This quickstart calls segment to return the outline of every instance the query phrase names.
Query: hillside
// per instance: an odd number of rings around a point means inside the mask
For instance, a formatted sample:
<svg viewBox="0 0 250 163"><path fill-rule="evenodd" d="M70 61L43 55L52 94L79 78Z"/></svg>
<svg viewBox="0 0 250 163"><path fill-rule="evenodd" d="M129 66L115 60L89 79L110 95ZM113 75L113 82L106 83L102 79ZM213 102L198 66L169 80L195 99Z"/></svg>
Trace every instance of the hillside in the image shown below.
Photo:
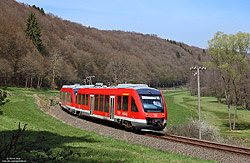
<svg viewBox="0 0 250 163"><path fill-rule="evenodd" d="M83 84L83 79L90 75L95 75L94 82L102 82L107 84L108 82L117 83L131 82L134 83L145 83L159 87L185 84L190 76L188 72L189 67L198 64L206 59L206 54L202 49L170 40L162 39L154 35L146 35L134 32L112 31L100 30L62 19L52 14L43 14L33 7L10 0L0 0L0 15L1 19L0 28L0 71L1 75L0 84L14 85L21 86L27 85L47 87L51 85L54 70L56 84L59 88L62 84L80 83ZM29 38L25 36L26 20L31 10L35 15L42 32L42 52L38 51Z"/></svg>

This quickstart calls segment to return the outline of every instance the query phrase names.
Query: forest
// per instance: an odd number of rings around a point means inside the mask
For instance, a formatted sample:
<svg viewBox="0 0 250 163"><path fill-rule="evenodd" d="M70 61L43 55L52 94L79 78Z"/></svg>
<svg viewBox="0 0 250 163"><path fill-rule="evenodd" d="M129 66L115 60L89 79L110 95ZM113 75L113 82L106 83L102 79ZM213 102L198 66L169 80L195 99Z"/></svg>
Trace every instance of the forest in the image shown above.
<svg viewBox="0 0 250 163"><path fill-rule="evenodd" d="M197 91L197 79L188 69L193 66L207 66L207 71L201 73L201 94L204 96L217 96L218 102L225 102L229 107L233 104L237 110L238 106L242 106L245 110L250 107L250 70L250 57L249 53L250 45L250 34L241 32L227 35L222 32L217 32L211 40L208 40L208 45L207 49L203 49L185 44L174 40L160 38L154 34L142 34L134 32L101 30L59 18L51 13L46 13L46 9L40 8L38 6L19 3L13 0L0 0L0 15L1 19L0 28L0 85L5 86L15 86L29 88L47 88L58 89L65 84L88 84L85 79L89 76L95 76L92 83L99 82L108 85L115 85L119 83L142 83L147 84L152 87L172 87L188 85L194 95Z"/></svg>
<svg viewBox="0 0 250 163"><path fill-rule="evenodd" d="M75 84L73 83L85 84L85 80L87 76L95 76L92 82L100 82L113 85L120 83L143 83L148 84L153 87L168 87L181 85L185 85L188 81L190 77L189 70L189 66L199 65L208 58L205 50L172 40L166 39L162 39L153 34L142 34L134 32L100 30L93 27L87 27L83 25L59 18L51 13L46 13L46 9L19 3L13 0L1 0L0 5L0 14L1 18L0 31L0 73L1 77L0 82L1 85L37 88L59 88L64 84ZM33 29L36 34L36 38L32 36L32 31L28 31Z"/></svg>

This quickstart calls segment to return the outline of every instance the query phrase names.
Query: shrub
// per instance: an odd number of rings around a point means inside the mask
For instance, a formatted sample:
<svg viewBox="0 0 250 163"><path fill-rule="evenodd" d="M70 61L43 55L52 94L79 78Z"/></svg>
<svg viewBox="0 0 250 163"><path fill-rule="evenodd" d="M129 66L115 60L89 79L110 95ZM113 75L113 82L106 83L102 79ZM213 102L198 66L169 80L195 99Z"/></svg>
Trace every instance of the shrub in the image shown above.
<svg viewBox="0 0 250 163"><path fill-rule="evenodd" d="M177 50L176 52L176 57L179 58L181 57L179 52Z"/></svg>
<svg viewBox="0 0 250 163"><path fill-rule="evenodd" d="M201 61L200 53L197 58L197 60Z"/></svg>
<svg viewBox="0 0 250 163"><path fill-rule="evenodd" d="M199 138L199 121L197 120L190 119L188 123L179 125L180 126L173 126L167 130L167 134L169 134L181 136L193 138ZM202 139L204 140L213 141L217 141L221 142L222 140L222 138L220 136L218 128L214 126L210 125L206 122L202 121L201 123Z"/></svg>
<svg viewBox="0 0 250 163"><path fill-rule="evenodd" d="M4 105L5 104L9 101L7 98L7 92L0 90L0 106Z"/></svg>

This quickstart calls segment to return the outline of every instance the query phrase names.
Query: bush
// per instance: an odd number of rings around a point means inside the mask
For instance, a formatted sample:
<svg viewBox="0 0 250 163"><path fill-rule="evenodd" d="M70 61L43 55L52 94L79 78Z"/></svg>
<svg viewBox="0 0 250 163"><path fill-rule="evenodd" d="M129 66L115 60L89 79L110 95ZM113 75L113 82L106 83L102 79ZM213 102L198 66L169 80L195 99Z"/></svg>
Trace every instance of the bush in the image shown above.
<svg viewBox="0 0 250 163"><path fill-rule="evenodd" d="M4 105L5 104L9 101L7 98L7 92L0 90L0 106Z"/></svg>
<svg viewBox="0 0 250 163"><path fill-rule="evenodd" d="M176 57L179 58L181 57L179 52L177 50L176 52Z"/></svg>
<svg viewBox="0 0 250 163"><path fill-rule="evenodd" d="M180 126L173 126L167 130L167 134L182 136L187 137L199 139L199 121L197 120L190 119L188 123L179 125ZM222 138L220 136L218 128L214 126L210 125L206 122L202 121L201 123L202 139L204 140L221 142L222 140Z"/></svg>

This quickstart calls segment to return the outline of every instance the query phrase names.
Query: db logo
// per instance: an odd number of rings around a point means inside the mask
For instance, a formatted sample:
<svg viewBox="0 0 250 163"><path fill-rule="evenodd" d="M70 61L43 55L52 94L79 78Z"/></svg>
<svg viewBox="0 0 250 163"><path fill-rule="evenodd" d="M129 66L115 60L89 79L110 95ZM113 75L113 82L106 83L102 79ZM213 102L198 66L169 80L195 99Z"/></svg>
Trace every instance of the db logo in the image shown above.
<svg viewBox="0 0 250 163"><path fill-rule="evenodd" d="M153 114L154 117L157 117L157 114Z"/></svg>

